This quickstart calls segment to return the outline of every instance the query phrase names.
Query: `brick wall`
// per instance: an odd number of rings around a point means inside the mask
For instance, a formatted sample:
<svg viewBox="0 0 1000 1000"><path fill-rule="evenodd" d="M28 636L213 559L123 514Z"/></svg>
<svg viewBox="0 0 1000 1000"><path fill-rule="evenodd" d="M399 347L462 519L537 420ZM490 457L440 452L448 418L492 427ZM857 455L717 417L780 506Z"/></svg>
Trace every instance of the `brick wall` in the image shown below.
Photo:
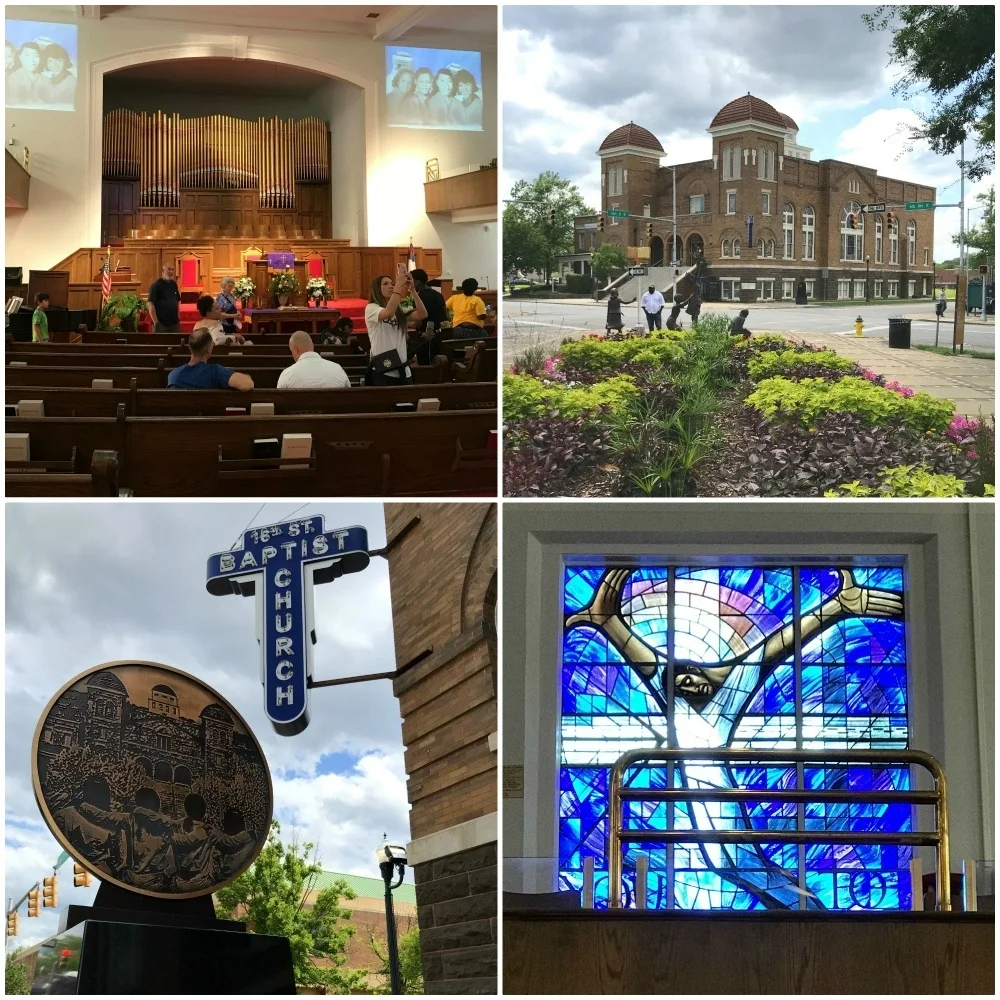
<svg viewBox="0 0 1000 1000"><path fill-rule="evenodd" d="M393 682L400 706L412 840L428 838L497 812L497 756L488 743L497 726L496 670L492 615L496 604L497 516L495 504L421 504L384 504L387 539L392 540L416 515L421 521L388 555L397 666L403 665L432 646L432 653ZM496 992L496 842L422 861L414 866L426 992Z"/></svg>

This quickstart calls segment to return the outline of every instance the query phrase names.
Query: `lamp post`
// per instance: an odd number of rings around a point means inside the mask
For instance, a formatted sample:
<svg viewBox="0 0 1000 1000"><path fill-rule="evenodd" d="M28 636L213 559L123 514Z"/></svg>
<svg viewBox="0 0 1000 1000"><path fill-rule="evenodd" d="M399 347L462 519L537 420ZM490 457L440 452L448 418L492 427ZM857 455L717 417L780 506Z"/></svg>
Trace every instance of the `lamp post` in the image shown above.
<svg viewBox="0 0 1000 1000"><path fill-rule="evenodd" d="M383 841L375 852L385 887L386 928L391 990L392 995L401 995L403 991L399 963L398 946L394 914L392 890L399 887L402 883L408 856L404 847L389 844L385 835Z"/></svg>
<svg viewBox="0 0 1000 1000"><path fill-rule="evenodd" d="M865 260L866 266L865 298L866 302L870 302L870 284L869 280L870 274L870 256L866 256Z"/></svg>

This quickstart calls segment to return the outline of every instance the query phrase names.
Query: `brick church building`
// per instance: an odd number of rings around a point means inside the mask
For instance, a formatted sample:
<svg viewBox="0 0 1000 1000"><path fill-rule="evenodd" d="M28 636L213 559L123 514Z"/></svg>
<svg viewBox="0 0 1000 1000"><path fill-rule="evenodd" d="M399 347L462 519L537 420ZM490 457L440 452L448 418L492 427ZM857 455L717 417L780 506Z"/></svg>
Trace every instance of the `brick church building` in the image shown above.
<svg viewBox="0 0 1000 1000"><path fill-rule="evenodd" d="M919 298L933 295L933 211L904 211L905 202L935 202L936 188L880 175L873 169L837 160L812 161L810 149L797 143L798 124L765 101L747 94L725 105L711 120L712 158L663 168L659 162L666 153L654 134L633 122L612 131L600 145L602 233L597 215L576 219L573 270L580 272L586 254L607 241L626 247L650 247L649 264L671 264L672 210L676 182L677 242L674 259L688 266L703 256L709 264L704 291L707 299L748 302L791 299L802 281L810 300ZM887 213L861 214L862 205L886 203ZM607 217L611 208L631 213L628 219ZM643 217L653 217L651 240ZM850 228L851 214L857 214L856 228ZM748 219L754 219L751 240Z"/></svg>

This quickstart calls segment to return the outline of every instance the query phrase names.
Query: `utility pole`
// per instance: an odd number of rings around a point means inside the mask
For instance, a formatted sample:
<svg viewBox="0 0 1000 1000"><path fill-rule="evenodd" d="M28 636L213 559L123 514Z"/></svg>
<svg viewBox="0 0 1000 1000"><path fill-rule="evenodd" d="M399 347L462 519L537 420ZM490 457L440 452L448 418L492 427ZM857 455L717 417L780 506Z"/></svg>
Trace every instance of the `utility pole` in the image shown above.
<svg viewBox="0 0 1000 1000"><path fill-rule="evenodd" d="M672 224L673 230L671 252L671 266L676 268L678 262L676 258L677 228L676 184L676 168L671 166L672 174Z"/></svg>
<svg viewBox="0 0 1000 1000"><path fill-rule="evenodd" d="M966 167L964 151L965 141L963 136L960 148L960 200L959 204L960 212L960 256L958 280L956 282L956 294L952 349L954 354L957 350L964 354L964 332L968 277L966 267L964 184Z"/></svg>

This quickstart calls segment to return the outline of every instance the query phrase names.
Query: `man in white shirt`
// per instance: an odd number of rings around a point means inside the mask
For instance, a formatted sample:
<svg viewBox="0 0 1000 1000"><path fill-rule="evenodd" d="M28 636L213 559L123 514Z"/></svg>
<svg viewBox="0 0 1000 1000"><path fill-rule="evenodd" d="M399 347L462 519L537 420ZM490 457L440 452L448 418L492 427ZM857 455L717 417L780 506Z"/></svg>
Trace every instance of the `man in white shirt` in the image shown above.
<svg viewBox="0 0 1000 1000"><path fill-rule="evenodd" d="M344 369L337 363L321 357L314 350L314 346L310 335L301 329L290 335L289 348L294 360L293 365L283 370L277 379L277 388L330 389L350 387L350 381Z"/></svg>
<svg viewBox="0 0 1000 1000"><path fill-rule="evenodd" d="M656 289L654 285L650 284L647 292L642 295L640 302L641 307L646 315L650 333L655 329L661 329L661 314L665 304L665 300L662 294Z"/></svg>

